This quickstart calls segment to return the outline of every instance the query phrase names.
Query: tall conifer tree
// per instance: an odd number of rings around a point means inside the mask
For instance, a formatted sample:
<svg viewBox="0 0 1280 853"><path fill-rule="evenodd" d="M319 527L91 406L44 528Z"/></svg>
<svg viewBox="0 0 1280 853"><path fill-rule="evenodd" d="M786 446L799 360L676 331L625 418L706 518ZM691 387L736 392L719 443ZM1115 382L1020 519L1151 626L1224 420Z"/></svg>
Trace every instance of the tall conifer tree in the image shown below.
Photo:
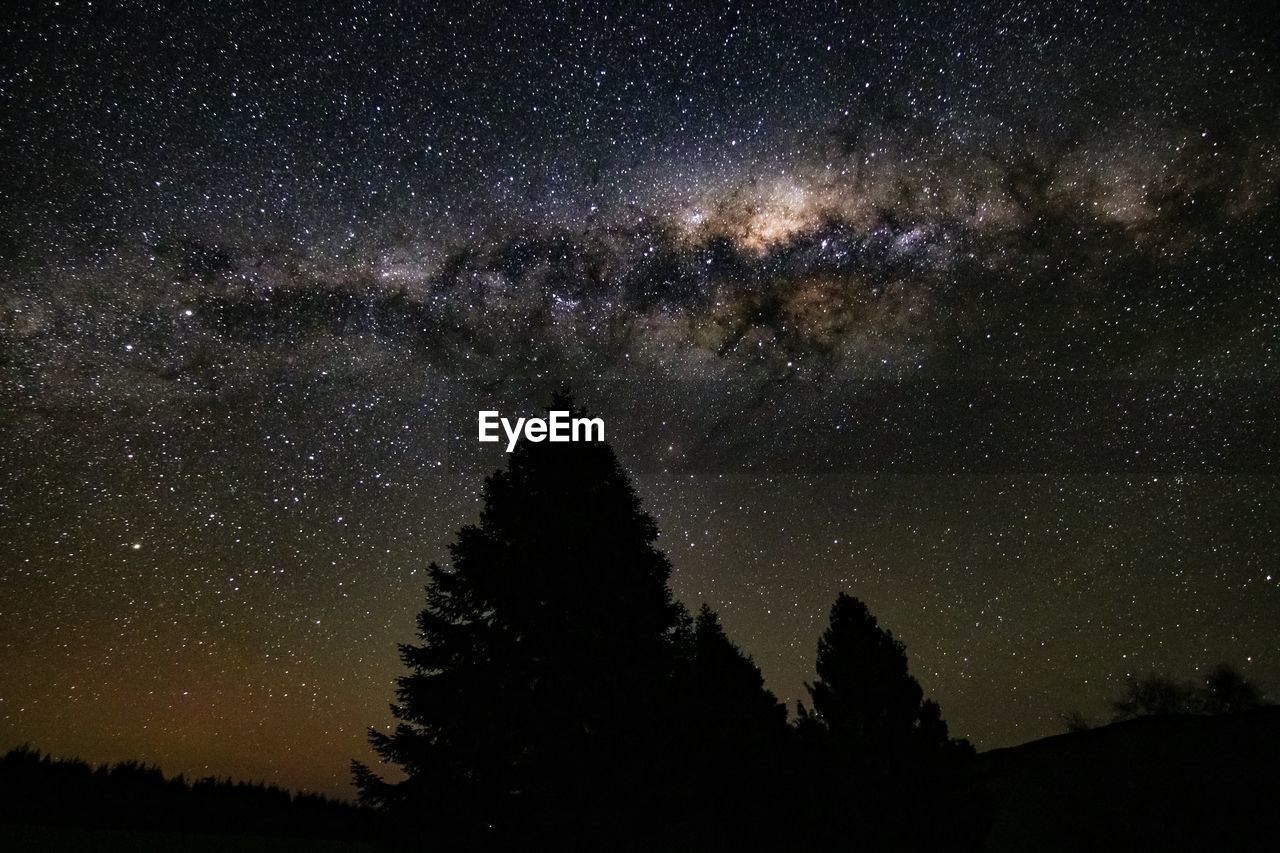
<svg viewBox="0 0 1280 853"><path fill-rule="evenodd" d="M363 799L424 821L438 836L464 846L568 845L615 842L640 826L660 823L663 794L679 771L669 741L677 710L677 676L688 640L687 617L667 587L671 564L655 544L658 533L608 444L521 443L510 456L508 468L487 478L479 524L464 527L450 547L448 565L431 565L426 608L417 616L418 642L400 649L409 673L399 678L393 713L399 723L390 734L371 730L371 743L383 761L401 768L406 779L390 783L356 762L353 773ZM557 395L551 407L582 414L567 395Z"/></svg>

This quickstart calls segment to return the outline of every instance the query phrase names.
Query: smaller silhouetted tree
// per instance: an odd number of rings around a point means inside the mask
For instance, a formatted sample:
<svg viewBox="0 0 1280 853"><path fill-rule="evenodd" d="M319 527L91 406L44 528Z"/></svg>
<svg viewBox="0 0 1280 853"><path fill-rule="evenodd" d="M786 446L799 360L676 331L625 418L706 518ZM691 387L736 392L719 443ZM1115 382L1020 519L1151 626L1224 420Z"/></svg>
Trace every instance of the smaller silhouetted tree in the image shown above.
<svg viewBox="0 0 1280 853"><path fill-rule="evenodd" d="M690 668L690 695L692 712L698 719L697 727L705 738L730 741L737 740L751 741L776 736L785 727L786 709L765 686L762 674L751 658L743 653L726 635L716 613L704 604L694 622Z"/></svg>
<svg viewBox="0 0 1280 853"><path fill-rule="evenodd" d="M801 705L795 728L797 751L814 783L808 796L810 821L829 821L834 814L848 814L858 828L858 840L869 849L920 850L973 848L981 836L982 817L949 772L974 754L967 741L952 739L937 702L925 699L923 689L910 673L904 645L879 623L863 602L842 592L832 607L829 625L819 640L814 684L808 686L811 710ZM849 843L848 827L819 826L811 842L820 845Z"/></svg>
<svg viewBox="0 0 1280 853"><path fill-rule="evenodd" d="M683 807L691 810L684 819L687 834L694 840L693 849L758 846L766 835L781 841L777 804L781 792L778 778L787 738L786 709L766 687L758 666L728 638L715 612L704 603L691 627L687 668L680 700L684 715L680 731L687 740L685 775L691 789Z"/></svg>
<svg viewBox="0 0 1280 853"><path fill-rule="evenodd" d="M833 747L866 760L900 762L908 757L930 757L967 752L967 744L951 740L938 703L925 700L922 688L910 673L904 645L880 625L863 602L842 592L832 607L829 626L819 641L816 665L817 680L808 687L813 712L829 732Z"/></svg>

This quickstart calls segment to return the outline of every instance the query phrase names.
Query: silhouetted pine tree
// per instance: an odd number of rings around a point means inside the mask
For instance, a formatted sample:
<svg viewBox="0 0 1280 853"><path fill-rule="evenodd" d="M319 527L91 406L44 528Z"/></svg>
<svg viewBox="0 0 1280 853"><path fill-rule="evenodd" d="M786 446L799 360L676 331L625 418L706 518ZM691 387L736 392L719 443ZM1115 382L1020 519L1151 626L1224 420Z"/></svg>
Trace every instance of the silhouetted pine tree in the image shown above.
<svg viewBox="0 0 1280 853"><path fill-rule="evenodd" d="M462 528L450 549L449 565L431 565L426 607L418 616L418 643L401 647L401 657L411 672L400 678L393 713L399 722L392 734L370 731L377 755L405 772L404 782L387 782L357 762L352 769L363 800L420 820L436 838L464 846L501 846L509 849L619 847L646 827L659 825L681 772L671 734L679 716L678 673L687 654L687 616L668 590L669 561L654 545L658 533L608 444L521 442L510 456L509 466L486 480L480 523ZM557 395L551 407L580 413L567 395Z"/></svg>
<svg viewBox="0 0 1280 853"><path fill-rule="evenodd" d="M689 741L685 751L689 794L684 805L690 811L685 821L690 849L730 848L745 845L756 849L764 838L772 836L781 840L787 821L779 805L784 781L780 778L787 744L786 709L766 687L758 666L727 637L716 614L704 603L693 625L690 639L686 686L679 697L685 715L678 733Z"/></svg>
<svg viewBox="0 0 1280 853"><path fill-rule="evenodd" d="M863 760L901 762L966 749L951 740L938 703L926 700L918 682L910 675L905 648L887 629L882 628L863 602L842 592L832 607L829 626L820 639L816 663L817 680L808 687L813 713L829 733L834 748Z"/></svg>
<svg viewBox="0 0 1280 853"><path fill-rule="evenodd" d="M963 796L950 772L974 752L967 741L952 740L938 704L926 699L919 684L910 674L904 645L881 627L863 602L841 592L832 608L829 625L818 643L815 682L808 687L813 710L800 707L796 727L798 755L813 779L805 807L816 830L814 841L825 844L846 841L839 826L823 823L847 810L855 813L859 839L872 849L919 850L973 848L981 834L981 816Z"/></svg>
<svg viewBox="0 0 1280 853"><path fill-rule="evenodd" d="M698 727L707 737L728 740L765 737L776 733L786 720L786 709L765 686L762 674L756 664L727 637L716 613L703 604L694 623L690 689L693 713L700 717Z"/></svg>

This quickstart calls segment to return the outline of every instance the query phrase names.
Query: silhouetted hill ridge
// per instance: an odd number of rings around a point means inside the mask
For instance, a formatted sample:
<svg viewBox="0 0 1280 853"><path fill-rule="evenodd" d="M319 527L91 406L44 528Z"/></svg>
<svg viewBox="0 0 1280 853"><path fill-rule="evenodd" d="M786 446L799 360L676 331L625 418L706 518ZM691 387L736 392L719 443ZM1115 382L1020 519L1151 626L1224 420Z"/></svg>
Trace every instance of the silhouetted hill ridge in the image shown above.
<svg viewBox="0 0 1280 853"><path fill-rule="evenodd" d="M989 851L1180 850L1254 851L1280 849L1280 706L1231 715L1176 715L1144 717L1081 732L1060 735L980 754L974 771L977 784L992 806L993 820L986 847Z"/></svg>

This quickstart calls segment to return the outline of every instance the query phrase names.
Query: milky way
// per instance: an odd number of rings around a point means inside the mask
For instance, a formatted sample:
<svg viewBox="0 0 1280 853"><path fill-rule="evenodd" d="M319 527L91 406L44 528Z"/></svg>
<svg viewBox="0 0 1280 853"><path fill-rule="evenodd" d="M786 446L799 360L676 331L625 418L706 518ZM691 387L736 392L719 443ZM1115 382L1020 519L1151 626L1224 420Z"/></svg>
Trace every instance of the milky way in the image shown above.
<svg viewBox="0 0 1280 853"><path fill-rule="evenodd" d="M475 517L479 485L503 455L474 441L477 409L531 414L566 380L598 415L658 521L682 600L712 604L782 698L801 696L825 609L840 588L861 596L907 643L917 672L957 730L987 748L1052 733L1068 709L1096 712L1124 674L1160 667L1181 674L1226 658L1280 693L1280 525L1276 525L1280 120L1274 20L1237 9L1160 11L1122 4L1052 3L973 9L930 3L533 6L234 4L202 18L179 4L57 5L6 17L0 123L6 158L0 279L0 739L98 759L144 757L175 771L230 773L345 794L347 759L364 756L363 727L385 723L397 642L409 636L427 561L443 556L451 531Z"/></svg>

